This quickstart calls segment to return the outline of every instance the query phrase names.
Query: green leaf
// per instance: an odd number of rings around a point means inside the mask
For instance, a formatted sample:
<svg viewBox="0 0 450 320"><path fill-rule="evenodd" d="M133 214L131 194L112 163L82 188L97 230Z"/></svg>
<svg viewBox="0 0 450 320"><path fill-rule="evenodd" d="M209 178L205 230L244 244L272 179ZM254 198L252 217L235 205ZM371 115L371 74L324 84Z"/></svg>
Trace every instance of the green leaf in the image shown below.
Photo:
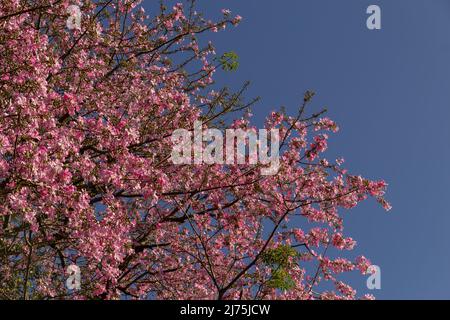
<svg viewBox="0 0 450 320"><path fill-rule="evenodd" d="M238 69L239 65L238 59L239 59L238 55L235 52L231 51L223 54L221 58L219 58L219 62L222 66L222 69L226 71L235 71Z"/></svg>
<svg viewBox="0 0 450 320"><path fill-rule="evenodd" d="M296 286L292 278L289 274L284 268L279 268L281 269L277 269L272 272L271 278L267 283L268 287L283 290L289 290Z"/></svg>

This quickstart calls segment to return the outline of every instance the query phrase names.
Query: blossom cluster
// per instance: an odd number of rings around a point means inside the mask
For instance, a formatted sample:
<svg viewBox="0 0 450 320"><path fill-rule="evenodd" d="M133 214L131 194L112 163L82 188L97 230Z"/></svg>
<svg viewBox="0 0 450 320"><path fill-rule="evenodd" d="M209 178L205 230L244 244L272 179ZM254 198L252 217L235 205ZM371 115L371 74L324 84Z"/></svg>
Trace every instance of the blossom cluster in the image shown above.
<svg viewBox="0 0 450 320"><path fill-rule="evenodd" d="M338 130L335 123L319 114L309 115L306 107L313 96L308 92L296 118L277 111L268 116L264 129L280 131L280 161L277 175L261 176L259 164L194 164L176 165L169 161L172 148L171 134L177 129L193 130L195 120L210 128L226 127L225 117L236 114L252 103L243 98L243 91L213 90L213 75L219 68L212 44L199 41L204 35L239 23L242 18L225 9L218 22L207 20L193 8L193 2L162 8L150 18L137 0L100 2L89 0L79 4L82 15L80 30L66 28L67 10L72 1L33 0L29 1L3 0L0 9L0 205L0 298L56 298L91 299L137 298L179 299L352 299L357 297L355 291L337 278L339 274L357 269L365 273L369 264L365 257L330 259L325 252L351 250L356 242L344 234L342 209L351 209L367 197L374 197L388 210L390 205L383 199L386 183L351 175L341 167L341 162L324 159L329 133ZM278 272L262 258L268 249L275 254L288 245L297 253L283 260L284 272ZM80 267L81 289L73 292L65 288L65 270L72 263ZM251 117L233 121L231 128L251 129ZM317 286L321 280L334 282L335 290L317 293ZM315 277L306 264L315 265L319 276Z"/></svg>

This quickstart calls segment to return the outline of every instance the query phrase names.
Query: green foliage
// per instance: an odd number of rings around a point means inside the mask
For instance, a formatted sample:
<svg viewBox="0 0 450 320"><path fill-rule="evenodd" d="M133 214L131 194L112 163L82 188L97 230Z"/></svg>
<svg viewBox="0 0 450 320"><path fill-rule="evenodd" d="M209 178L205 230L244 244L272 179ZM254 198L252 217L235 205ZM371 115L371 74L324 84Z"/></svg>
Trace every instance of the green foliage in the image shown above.
<svg viewBox="0 0 450 320"><path fill-rule="evenodd" d="M267 287L274 288L282 290L289 290L296 286L292 278L286 270L282 268L278 269L272 270L272 274L270 279L267 283Z"/></svg>
<svg viewBox="0 0 450 320"><path fill-rule="evenodd" d="M222 69L226 71L234 71L238 69L239 65L238 59L240 58L238 56L235 52L231 51L225 53L219 58L219 62L222 66Z"/></svg>
<svg viewBox="0 0 450 320"><path fill-rule="evenodd" d="M287 245L282 245L275 248L269 249L264 253L262 257L262 261L267 265L272 268L272 273L270 279L267 283L269 287L278 289L283 290L288 290L293 288L295 284L292 278L289 274L289 269L292 268L294 259L299 256L298 252L293 248Z"/></svg>
<svg viewBox="0 0 450 320"><path fill-rule="evenodd" d="M285 268L291 267L291 258L294 258L298 256L298 252L293 248L287 245L281 245L276 248L268 249L263 255L262 259L265 264L272 266L279 266Z"/></svg>

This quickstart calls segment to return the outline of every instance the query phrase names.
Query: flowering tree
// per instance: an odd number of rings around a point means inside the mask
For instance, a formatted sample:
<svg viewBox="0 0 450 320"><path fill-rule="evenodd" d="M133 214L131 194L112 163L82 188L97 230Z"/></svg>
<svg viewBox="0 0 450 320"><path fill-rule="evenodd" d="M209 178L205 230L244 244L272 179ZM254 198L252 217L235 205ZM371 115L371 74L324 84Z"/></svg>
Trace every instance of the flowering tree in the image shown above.
<svg viewBox="0 0 450 320"><path fill-rule="evenodd" d="M165 299L350 299L357 296L352 288L338 279L338 274L356 269L364 273L370 264L365 257L332 259L326 254L334 250L352 250L356 241L343 235L343 226L339 208L351 208L371 195L389 210L389 204L382 198L387 184L351 175L341 168L342 161L329 162L322 156L327 147L327 131L337 131L337 125L320 113L307 112L313 93L307 92L296 116L275 112L268 116L265 127L280 129L280 168L276 175L261 175L258 165L243 164L235 165L211 164L175 165L169 160L172 148L171 133L178 128L193 130L194 121L202 121L204 128L234 128L251 129L250 116L241 112L254 103L243 98L246 85L238 92L212 89L212 76L217 69L232 70L237 67L234 53L216 57L212 43L201 44L205 34L238 24L241 18L224 9L220 21L209 21L195 10L195 0L168 8L162 2L158 11L149 18L137 0L70 1L66 0L2 0L0 11L0 287L0 298L15 299L110 299L123 297ZM81 289L66 289L67 267L75 264L81 269ZM68 24L71 5L79 5L82 25ZM335 285L332 289L321 288L322 279ZM235 120L227 125L230 114L236 114Z"/></svg>

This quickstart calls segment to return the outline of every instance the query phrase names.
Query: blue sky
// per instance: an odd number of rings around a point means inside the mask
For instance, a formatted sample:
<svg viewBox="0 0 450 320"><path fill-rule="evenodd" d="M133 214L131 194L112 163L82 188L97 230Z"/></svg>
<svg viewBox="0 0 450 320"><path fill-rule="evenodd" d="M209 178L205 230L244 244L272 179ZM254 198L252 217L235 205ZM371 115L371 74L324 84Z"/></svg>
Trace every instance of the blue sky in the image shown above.
<svg viewBox="0 0 450 320"><path fill-rule="evenodd" d="M218 53L234 50L240 56L240 67L236 73L221 74L216 77L218 84L238 88L246 79L252 82L248 97L260 96L263 100L252 109L256 122L260 121L272 110L284 105L293 115L306 89L313 89L317 94L313 104L317 110L324 106L329 107L328 115L340 125L341 131L330 139L329 158L344 156L349 171L374 179L384 178L389 184L387 198L395 208L387 214L372 200L345 214L346 233L359 241L354 255L363 253L382 269L382 289L371 292L379 299L450 299L450 214L447 203L450 198L450 125L450 0L295 0L239 0L198 0L206 16L214 17L222 8L228 8L245 18L240 26L214 36L214 42ZM382 12L382 30L371 31L366 28L366 8L372 4L380 5ZM350 276L349 280L361 293L369 292L365 287L365 278Z"/></svg>

